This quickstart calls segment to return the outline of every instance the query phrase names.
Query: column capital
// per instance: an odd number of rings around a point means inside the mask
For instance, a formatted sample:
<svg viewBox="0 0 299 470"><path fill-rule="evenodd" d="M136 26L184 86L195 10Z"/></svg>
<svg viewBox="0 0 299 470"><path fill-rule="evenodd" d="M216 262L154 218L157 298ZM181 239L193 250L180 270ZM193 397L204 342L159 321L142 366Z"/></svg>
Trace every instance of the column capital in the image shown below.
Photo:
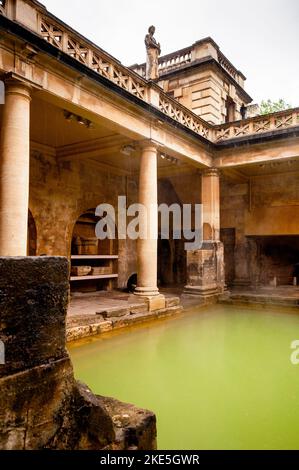
<svg viewBox="0 0 299 470"><path fill-rule="evenodd" d="M5 85L5 90L7 94L18 94L31 99L31 94L33 90L37 89L41 89L43 88L30 80L14 72L10 72L5 74L0 77Z"/></svg>
<svg viewBox="0 0 299 470"><path fill-rule="evenodd" d="M163 146L164 145L157 141L156 141L153 139L145 139L138 142L138 146L143 150L153 149L157 150Z"/></svg>
<svg viewBox="0 0 299 470"><path fill-rule="evenodd" d="M220 177L221 173L221 171L217 168L211 167L213 168L208 168L203 170L202 172L202 176L209 177Z"/></svg>

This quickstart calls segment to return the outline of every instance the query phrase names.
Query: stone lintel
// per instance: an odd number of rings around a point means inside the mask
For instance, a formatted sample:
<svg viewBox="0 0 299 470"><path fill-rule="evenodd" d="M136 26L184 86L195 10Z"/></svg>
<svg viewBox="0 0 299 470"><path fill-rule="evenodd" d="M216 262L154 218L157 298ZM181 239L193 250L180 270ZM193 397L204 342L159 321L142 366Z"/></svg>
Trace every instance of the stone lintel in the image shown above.
<svg viewBox="0 0 299 470"><path fill-rule="evenodd" d="M144 139L139 141L138 144L139 148L143 150L150 149L155 149L155 150L163 148L164 146L162 143L150 138L148 139Z"/></svg>
<svg viewBox="0 0 299 470"><path fill-rule="evenodd" d="M25 87L31 91L32 90L42 90L43 88L42 86L19 74L15 72L11 71L1 75L1 80L2 80L8 85L21 85Z"/></svg>

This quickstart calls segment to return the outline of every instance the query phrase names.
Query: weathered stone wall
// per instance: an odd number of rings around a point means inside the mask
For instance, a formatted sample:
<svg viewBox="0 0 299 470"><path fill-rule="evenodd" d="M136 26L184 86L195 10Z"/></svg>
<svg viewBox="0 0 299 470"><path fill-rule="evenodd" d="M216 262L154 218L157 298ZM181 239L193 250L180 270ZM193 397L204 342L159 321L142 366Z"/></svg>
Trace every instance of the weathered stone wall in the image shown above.
<svg viewBox="0 0 299 470"><path fill-rule="evenodd" d="M221 230L235 229L235 245L227 246L226 257L230 261L234 258L235 281L235 285L243 285L256 284L258 277L263 282L271 276L273 260L263 257L257 262L257 248L252 241L251 237L282 236L290 236L299 235L299 173L289 173L277 174L254 177L244 183L234 183L226 179L221 181ZM275 266L278 276L286 277L291 270L290 266L286 268ZM268 274L260 276L262 258ZM230 265L230 272L233 270Z"/></svg>
<svg viewBox="0 0 299 470"><path fill-rule="evenodd" d="M251 209L246 215L245 223L246 225L246 235L299 235L299 173L291 173L278 174L265 177L256 177L251 179Z"/></svg>
<svg viewBox="0 0 299 470"><path fill-rule="evenodd" d="M130 177L118 176L95 167L92 163L74 159L59 161L45 149L44 152L33 151L31 155L30 180L30 208L36 228L36 255L45 254L49 256L70 256L72 238L75 225L79 217L89 209L93 209L103 202L111 204L117 208L117 199L119 195L127 195L127 205L138 202L138 177L134 176ZM201 175L197 172L159 180L159 203L165 203L170 205L174 203L200 203L201 193ZM132 240L118 240L118 274L119 272L118 287L123 288L127 286L127 282L131 275L137 272L136 241ZM186 267L185 253L182 244L171 241L171 248L174 258L172 265L169 269L169 276L165 277L175 283L184 283L186 279L185 271Z"/></svg>
<svg viewBox="0 0 299 470"><path fill-rule="evenodd" d="M245 234L245 215L248 210L249 198L249 192L247 183L236 184L222 178L221 183L221 199L220 210L221 220L220 225L222 230L229 229L234 229L234 234L235 240L234 245L230 244L230 248L226 243L225 254L225 263L229 264L231 259L234 259L234 283L238 285L247 285L249 282L249 278L247 254L248 250L247 241ZM232 269L231 267L226 269L226 274L228 269Z"/></svg>
<svg viewBox="0 0 299 470"><path fill-rule="evenodd" d="M155 417L152 413L113 400L94 396L88 387L75 381L71 362L65 347L65 319L68 300L68 261L64 258L26 258L0 258L0 339L5 346L5 365L0 366L0 450L64 449L126 449L131 448L154 449L156 444ZM123 413L127 415L126 422L119 424ZM118 423L115 428L116 416Z"/></svg>
<svg viewBox="0 0 299 470"><path fill-rule="evenodd" d="M100 169L89 162L85 162L74 159L69 161L59 161L54 157L45 153L34 151L31 156L30 177L30 209L36 225L37 237L36 255L45 254L51 256L70 256L72 236L75 224L79 217L88 210L96 208L100 203L110 203L116 208L118 195L128 195L128 200L136 198L137 188L133 178L128 184L125 177L114 175ZM119 240L119 286L124 287L130 274L136 271L136 254L135 242L128 242Z"/></svg>
<svg viewBox="0 0 299 470"><path fill-rule="evenodd" d="M161 82L165 91L173 93L175 98L182 104L207 121L215 124L219 124L225 122L227 112L226 107L226 101L229 96L236 103L235 120L241 119L240 109L244 102L237 92L235 87L223 78L223 74L216 72L210 67L205 67L200 70L181 72L166 80L162 80Z"/></svg>

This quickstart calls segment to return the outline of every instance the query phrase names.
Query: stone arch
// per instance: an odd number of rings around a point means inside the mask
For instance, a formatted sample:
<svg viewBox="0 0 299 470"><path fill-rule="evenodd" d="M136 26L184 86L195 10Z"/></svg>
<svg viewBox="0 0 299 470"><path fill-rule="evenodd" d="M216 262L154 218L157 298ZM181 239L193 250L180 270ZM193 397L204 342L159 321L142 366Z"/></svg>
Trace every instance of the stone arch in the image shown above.
<svg viewBox="0 0 299 470"><path fill-rule="evenodd" d="M131 273L128 278L126 284L127 289L129 292L133 292L134 290L134 285L136 288L137 284L137 272L133 272L135 273Z"/></svg>
<svg viewBox="0 0 299 470"><path fill-rule="evenodd" d="M80 237L83 239L94 239L94 242L97 246L97 254L108 255L118 255L118 249L117 226L115 233L116 237L115 240L99 240L96 242L96 237L95 228L97 223L99 219L95 214L95 208L90 208L82 211L79 215L76 220L73 224L70 240L71 247L70 248L70 252L73 254L79 254L76 249L76 238ZM78 240L77 245L78 247Z"/></svg>

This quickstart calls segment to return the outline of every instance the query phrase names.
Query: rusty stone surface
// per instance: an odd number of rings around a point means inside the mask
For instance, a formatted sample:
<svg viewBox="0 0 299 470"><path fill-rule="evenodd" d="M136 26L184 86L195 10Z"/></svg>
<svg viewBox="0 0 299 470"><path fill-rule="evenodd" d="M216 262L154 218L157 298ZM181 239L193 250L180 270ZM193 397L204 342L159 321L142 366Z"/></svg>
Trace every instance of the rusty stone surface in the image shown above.
<svg viewBox="0 0 299 470"><path fill-rule="evenodd" d="M224 263L224 255L223 244L220 242L204 242L200 250L190 251L187 252L187 285L184 292L187 294L205 296L216 296L223 293L225 284Z"/></svg>
<svg viewBox="0 0 299 470"><path fill-rule="evenodd" d="M1 314L0 339L5 345L6 365L0 368L0 377L68 356L65 347L65 318L68 300L68 262L66 258L27 258L0 258L0 310Z"/></svg>
<svg viewBox="0 0 299 470"><path fill-rule="evenodd" d="M98 396L97 397L99 401L108 411L109 415L113 417L114 422L120 422L116 431L116 437L114 446L114 450L146 450L151 449L155 450L157 446L156 419L155 415L150 411L140 409L133 405L129 404L125 404L115 399ZM123 420L119 418L125 418Z"/></svg>

